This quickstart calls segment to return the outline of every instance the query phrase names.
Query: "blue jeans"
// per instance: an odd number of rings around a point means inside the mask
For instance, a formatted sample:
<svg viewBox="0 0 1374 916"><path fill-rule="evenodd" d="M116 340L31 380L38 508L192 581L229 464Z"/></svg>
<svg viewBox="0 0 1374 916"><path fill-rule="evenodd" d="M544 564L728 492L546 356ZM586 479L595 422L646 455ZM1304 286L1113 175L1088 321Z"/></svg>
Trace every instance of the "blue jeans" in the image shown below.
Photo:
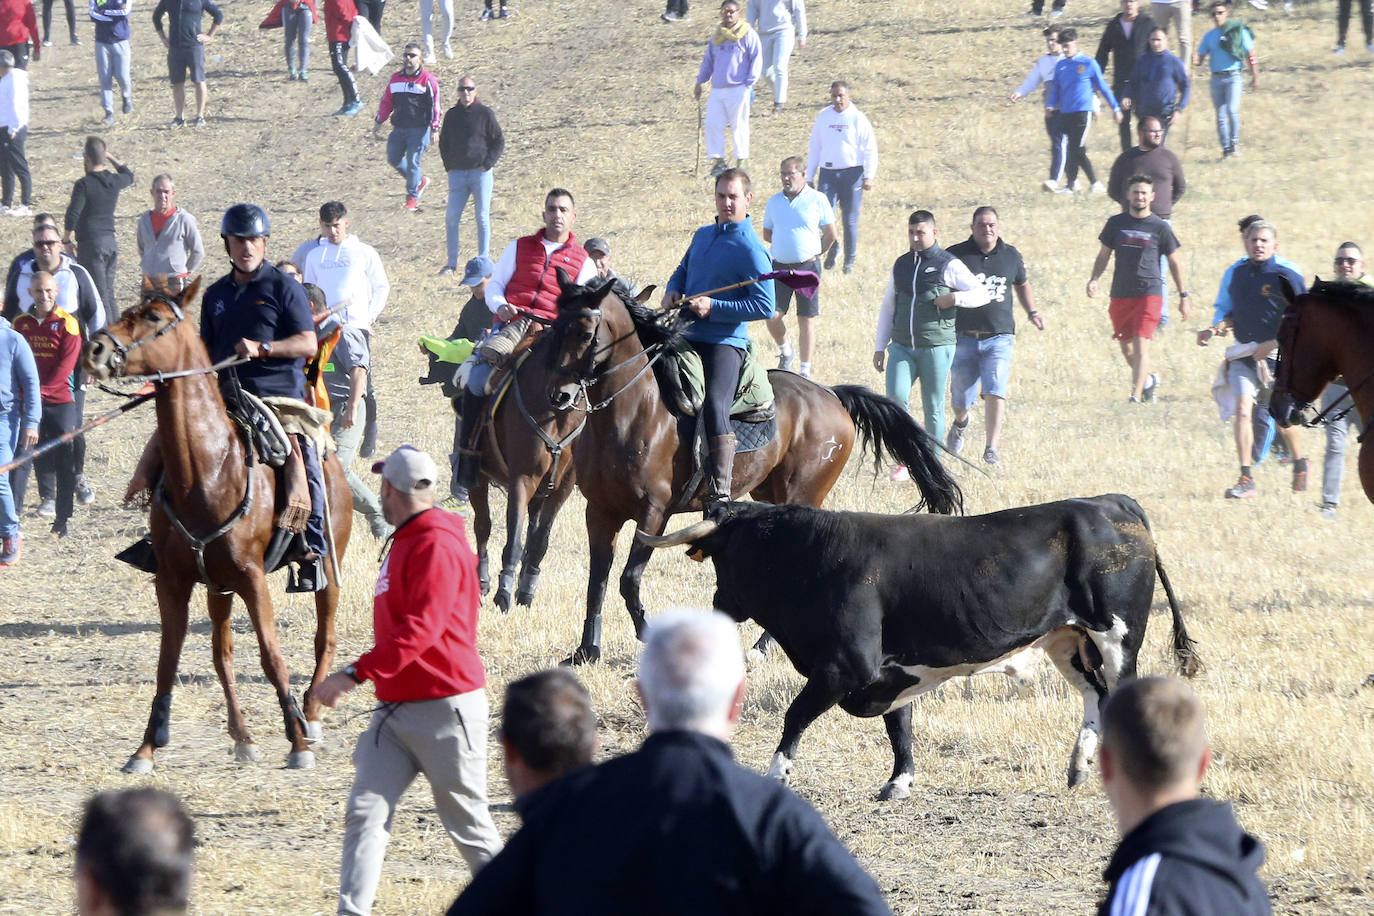
<svg viewBox="0 0 1374 916"><path fill-rule="evenodd" d="M1325 504L1338 505L1350 427L1360 433L1362 426L1358 410L1352 409L1340 421L1328 421L1325 426L1326 446L1323 468L1322 499ZM1321 397L1321 408L1325 410L1345 394L1348 388L1338 381L1328 385ZM1347 401L1341 407L1349 406Z"/></svg>
<svg viewBox="0 0 1374 916"><path fill-rule="evenodd" d="M116 42L95 42L95 49L98 77L101 88L101 100L104 111L109 114L114 112L113 95L113 87L115 80L119 82L124 99L132 99L132 86L130 72L131 53L129 39Z"/></svg>
<svg viewBox="0 0 1374 916"><path fill-rule="evenodd" d="M1013 334L998 334L991 337L980 339L965 335L959 337L956 344L951 376L951 401L958 411L968 411L980 395L998 397L1006 400L1008 393L1009 370L1014 340Z"/></svg>
<svg viewBox="0 0 1374 916"><path fill-rule="evenodd" d="M419 127L393 127L387 142L387 159L390 165L405 177L407 196L412 198L417 196L421 178L421 156L429 144L430 132L428 125Z"/></svg>
<svg viewBox="0 0 1374 916"><path fill-rule="evenodd" d="M309 7L302 4L294 9L289 5L283 7L282 16L284 35L284 50L288 69L304 73L307 69L309 61L310 42L313 23Z"/></svg>
<svg viewBox="0 0 1374 916"><path fill-rule="evenodd" d="M888 397L906 407L914 382L920 381L925 430L939 442L944 441L946 431L945 418L945 392L955 351L955 345L910 348L893 342L887 346L886 391Z"/></svg>
<svg viewBox="0 0 1374 916"><path fill-rule="evenodd" d="M1238 140L1240 118L1240 105L1243 81L1242 71L1240 69L1212 74L1210 84L1211 96L1216 112L1217 130L1223 152L1233 152Z"/></svg>
<svg viewBox="0 0 1374 916"><path fill-rule="evenodd" d="M471 169L448 171L449 194L446 215L447 266L457 269L459 252L459 226L462 214L470 196L473 200L478 240L478 250L475 256L488 256L490 236L489 213L493 181L492 170Z"/></svg>
<svg viewBox="0 0 1374 916"><path fill-rule="evenodd" d="M817 175L817 189L827 197L834 208L838 208L842 215L844 259L845 266L854 264L857 248L859 211L862 202L863 165L842 169L819 168Z"/></svg>
<svg viewBox="0 0 1374 916"><path fill-rule="evenodd" d="M371 520L382 517L382 510L378 497L363 481L353 469L352 464L363 436L364 422L355 422L350 428L343 428L339 421L346 407L346 399L336 399L331 402L333 417L331 429L337 448L337 457L345 471L354 509ZM358 421L363 419L360 411Z"/></svg>
<svg viewBox="0 0 1374 916"><path fill-rule="evenodd" d="M19 518L14 503L9 481L9 473L0 473L0 538L14 537L19 534ZM19 416L0 413L0 466L13 459L22 421Z"/></svg>

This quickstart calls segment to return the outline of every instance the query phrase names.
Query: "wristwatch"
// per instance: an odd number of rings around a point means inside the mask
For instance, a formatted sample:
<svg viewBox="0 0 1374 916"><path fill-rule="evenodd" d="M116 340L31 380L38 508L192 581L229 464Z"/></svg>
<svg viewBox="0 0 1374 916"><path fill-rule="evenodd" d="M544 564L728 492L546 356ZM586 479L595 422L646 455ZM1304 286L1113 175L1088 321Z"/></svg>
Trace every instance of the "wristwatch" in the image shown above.
<svg viewBox="0 0 1374 916"><path fill-rule="evenodd" d="M1180 298L1189 298L1190 294L1185 291L1178 293Z"/></svg>
<svg viewBox="0 0 1374 916"><path fill-rule="evenodd" d="M355 665L351 664L343 668L343 673L353 680L356 684L360 684L364 681L357 675Z"/></svg>
<svg viewBox="0 0 1374 916"><path fill-rule="evenodd" d="M265 341L260 344L260 351L263 356L270 356L272 349L272 341Z"/></svg>

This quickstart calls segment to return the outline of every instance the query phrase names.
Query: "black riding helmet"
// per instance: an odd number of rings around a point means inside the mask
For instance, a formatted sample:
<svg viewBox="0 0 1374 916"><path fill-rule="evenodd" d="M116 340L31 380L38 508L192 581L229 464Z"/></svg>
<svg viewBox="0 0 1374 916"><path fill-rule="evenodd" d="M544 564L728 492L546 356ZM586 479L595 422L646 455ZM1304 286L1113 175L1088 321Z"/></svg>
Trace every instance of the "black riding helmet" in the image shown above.
<svg viewBox="0 0 1374 916"><path fill-rule="evenodd" d="M223 215L221 225L221 236L227 241L227 237L254 238L270 236L270 225L267 213L264 209L254 204L238 203L227 209Z"/></svg>

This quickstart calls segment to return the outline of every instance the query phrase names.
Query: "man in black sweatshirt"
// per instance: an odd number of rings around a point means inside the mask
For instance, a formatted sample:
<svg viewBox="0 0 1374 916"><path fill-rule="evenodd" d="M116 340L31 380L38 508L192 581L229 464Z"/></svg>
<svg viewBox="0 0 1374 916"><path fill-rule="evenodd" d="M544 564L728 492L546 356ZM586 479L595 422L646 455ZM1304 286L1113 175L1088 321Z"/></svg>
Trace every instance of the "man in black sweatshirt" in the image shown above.
<svg viewBox="0 0 1374 916"><path fill-rule="evenodd" d="M64 247L91 275L104 307L107 325L118 320L119 310L115 302L114 285L118 248L115 233L115 213L119 193L133 183L135 177L131 170L108 152L104 140L95 136L87 136L83 158L85 175L75 182L64 220Z"/></svg>
<svg viewBox="0 0 1374 916"><path fill-rule="evenodd" d="M1200 700L1187 685L1175 678L1152 677L1132 680L1112 693L1103 710L1103 742L1099 762L1102 781L1123 837L1103 875L1111 885L1098 916L1199 916L1224 913L1230 916L1270 916L1271 908L1266 889L1255 874L1265 858L1263 844L1238 826L1230 804L1199 797L1200 786L1211 759Z"/></svg>
<svg viewBox="0 0 1374 916"><path fill-rule="evenodd" d="M462 213L469 197L473 198L478 245L474 257L489 257L490 230L489 213L493 181L492 171L504 149L504 137L493 111L478 100L475 79L465 74L458 83L458 103L448 110L444 116L439 138L439 150L444 168L448 174L449 195L446 212L446 262L439 275L456 272L459 262L459 227Z"/></svg>
<svg viewBox="0 0 1374 916"><path fill-rule="evenodd" d="M1121 12L1109 20L1099 43L1095 58L1105 76L1110 59L1112 63L1112 91L1118 99L1130 95L1130 79L1138 58L1148 51L1149 34L1158 27L1149 15L1140 13L1141 0L1120 0ZM1132 145L1129 111L1118 126L1122 152L1129 150Z"/></svg>

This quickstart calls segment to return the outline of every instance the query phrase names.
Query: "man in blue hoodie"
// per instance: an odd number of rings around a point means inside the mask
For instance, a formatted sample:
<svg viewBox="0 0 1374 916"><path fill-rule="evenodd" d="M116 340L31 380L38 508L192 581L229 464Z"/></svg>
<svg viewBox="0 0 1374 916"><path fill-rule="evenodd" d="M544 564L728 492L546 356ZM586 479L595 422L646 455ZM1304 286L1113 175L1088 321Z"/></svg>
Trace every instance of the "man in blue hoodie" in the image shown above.
<svg viewBox="0 0 1374 916"><path fill-rule="evenodd" d="M133 0L90 0L89 15L95 26L95 50L98 76L101 88L101 98L104 115L103 123L107 126L114 124L113 83L118 79L122 92L122 110L125 115L132 112L132 85L130 73L131 57L130 38L131 32L128 19Z"/></svg>
<svg viewBox="0 0 1374 916"><path fill-rule="evenodd" d="M1113 692L1103 708L1103 742L1099 762L1104 791L1111 803L1122 837L1103 876L1111 884L1098 916L1145 913L1155 916L1181 916L1198 913L1225 913L1231 916L1267 916L1272 912L1267 892L1256 873L1264 859L1264 844L1238 826L1230 804L1200 797L1200 787L1211 760L1202 706L1192 689L1175 678L1153 677L1134 679Z"/></svg>
<svg viewBox="0 0 1374 916"><path fill-rule="evenodd" d="M13 330L4 318L0 318L0 465L8 463L18 451L27 451L37 444L41 408L39 378L33 354L24 337ZM0 472L0 569L13 565L20 556L20 531L18 515L10 490L8 473Z"/></svg>
<svg viewBox="0 0 1374 916"><path fill-rule="evenodd" d="M701 415L709 450L709 506L731 498L732 473L736 439L728 420L749 340L746 322L771 318L776 308L772 283L752 283L711 297L701 293L760 277L771 270L770 255L753 229L748 210L753 198L749 176L741 169L728 169L716 178L715 197L718 220L696 231L687 251L668 282L663 305L678 305L694 320L683 335L702 359L705 382L705 395Z"/></svg>

